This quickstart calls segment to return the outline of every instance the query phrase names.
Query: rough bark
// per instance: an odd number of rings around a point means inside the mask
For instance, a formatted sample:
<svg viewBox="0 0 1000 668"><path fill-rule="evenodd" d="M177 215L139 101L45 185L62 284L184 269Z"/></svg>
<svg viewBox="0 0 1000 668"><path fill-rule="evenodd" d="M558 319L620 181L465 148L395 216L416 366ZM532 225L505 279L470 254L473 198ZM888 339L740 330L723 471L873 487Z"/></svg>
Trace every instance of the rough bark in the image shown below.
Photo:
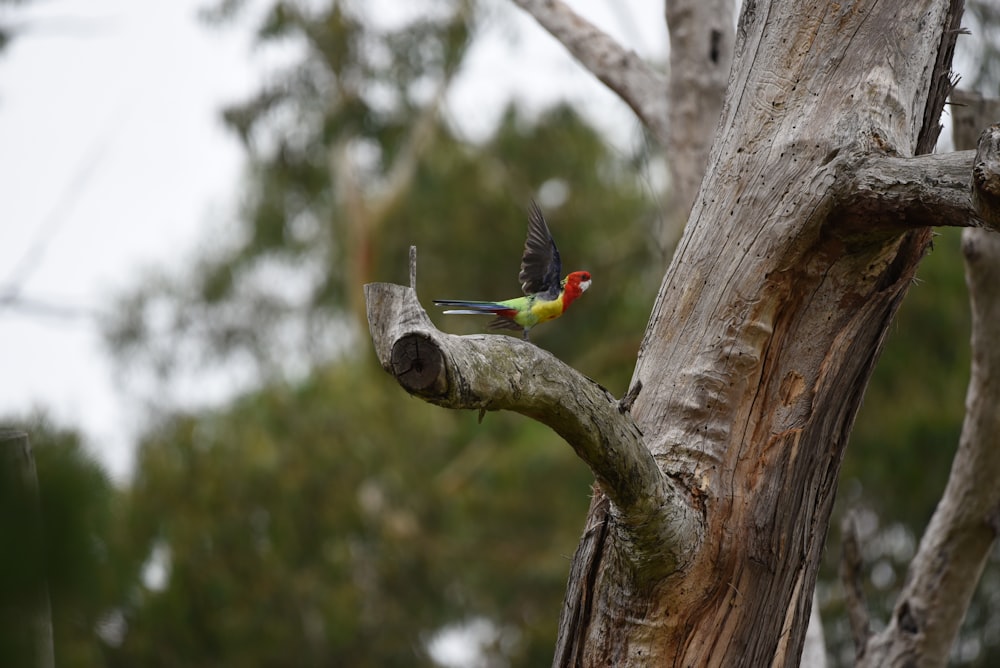
<svg viewBox="0 0 1000 668"><path fill-rule="evenodd" d="M1000 411L1000 351L995 344L1000 338L1000 234L978 229L968 229L963 232L963 248L972 314L972 361L963 429L946 488L911 564L888 626L865 642L860 666L944 666L1000 526ZM973 188L983 219L1000 220L1000 206L990 210L997 193L988 191L1000 183L1000 125L993 125L981 134L975 159ZM975 144L973 130L1000 118L1000 103L986 103L972 95L960 94L951 98L961 106L953 106L956 148Z"/></svg>
<svg viewBox="0 0 1000 668"><path fill-rule="evenodd" d="M652 314L633 379L645 385L632 410L654 455L664 469L703 495L706 534L691 567L645 601L648 615L637 617L597 608L581 636L586 649L584 665L641 665L639 646L660 665L794 665L798 660L844 446L863 392L887 328L929 240L929 230L862 228L842 209L843 183L856 177L849 167L872 155L911 156L936 133L947 66L940 72L941 54L950 52L959 9L940 2L838 5L780 2L746 4L740 20L731 85L705 182ZM659 628L653 645L641 641L652 624ZM597 641L611 635L620 640L610 647Z"/></svg>
<svg viewBox="0 0 1000 668"><path fill-rule="evenodd" d="M973 175L969 166L974 163L975 150L904 157L882 154L859 155L853 152L835 161L844 167L838 182L838 214L845 228L853 227L860 233L873 230L893 231L930 226L979 226L997 229L998 221L986 219L990 209L983 209L970 197Z"/></svg>
<svg viewBox="0 0 1000 668"><path fill-rule="evenodd" d="M911 196L859 195L860 184L877 182L880 163L889 171L935 145L941 108L950 86L949 67L962 4L928 0L898 3L746 2L739 22L731 83L708 169L677 252L664 279L643 340L627 405L594 394L586 406L601 418L583 418L577 393L587 391L570 370L510 338L445 336L429 330L418 304L400 308L410 297L389 298L391 289L369 285L369 317L380 360L412 392L405 375L415 373L426 399L445 405L516 410L554 426L591 467L599 481L582 542L574 558L554 666L792 666L799 661L844 446L888 326L930 241L931 213L942 207L972 211L952 185L905 178L898 188ZM405 339L412 343L404 364L392 365L392 348ZM654 493L657 503L641 503L643 493ZM972 155L964 159L971 183Z"/></svg>

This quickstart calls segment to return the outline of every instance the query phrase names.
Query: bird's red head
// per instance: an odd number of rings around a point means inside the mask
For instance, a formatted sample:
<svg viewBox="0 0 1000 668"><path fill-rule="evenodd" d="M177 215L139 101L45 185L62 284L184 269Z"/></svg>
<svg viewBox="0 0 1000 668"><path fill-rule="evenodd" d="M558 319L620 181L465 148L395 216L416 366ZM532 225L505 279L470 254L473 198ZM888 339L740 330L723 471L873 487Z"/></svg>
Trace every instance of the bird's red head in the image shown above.
<svg viewBox="0 0 1000 668"><path fill-rule="evenodd" d="M571 303L590 287L591 281L591 276L589 272L585 271L577 271L569 274L564 281L563 300L563 309L567 308Z"/></svg>

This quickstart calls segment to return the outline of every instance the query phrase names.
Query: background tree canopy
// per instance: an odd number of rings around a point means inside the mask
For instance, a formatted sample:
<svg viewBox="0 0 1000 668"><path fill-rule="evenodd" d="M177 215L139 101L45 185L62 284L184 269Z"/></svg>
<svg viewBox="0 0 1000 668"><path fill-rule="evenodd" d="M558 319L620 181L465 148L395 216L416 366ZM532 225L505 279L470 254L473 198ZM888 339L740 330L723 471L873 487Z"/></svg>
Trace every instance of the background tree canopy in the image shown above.
<svg viewBox="0 0 1000 668"><path fill-rule="evenodd" d="M670 197L651 174L643 143L631 154L612 148L572 107L560 106L534 116L511 105L488 138L473 143L439 113L442 97L488 15L481 6L460 0L439 0L402 26L385 27L356 2L273 2L255 28L260 44L292 44L301 57L222 117L247 148L247 179L238 219L209 238L202 257L149 277L120 300L106 328L108 347L135 384L158 397L177 378L197 383L208 371L254 368L253 381L242 395L210 409L161 408L140 442L134 478L118 490L81 454L76 434L41 421L28 425L36 452L50 554L57 657L60 665L243 666L296 665L433 666L442 633L461 629L468 643L478 638L482 665L540 665L550 661L568 567L589 499L590 473L555 435L519 416L458 414L404 398L397 385L379 369L365 335L360 286L371 279L407 283L407 247L418 246L417 288L421 298L500 299L515 296L529 199L536 198L546 213L567 270L588 269L594 286L568 316L533 331L533 341L620 395L624 392L666 259L655 234ZM860 508L872 599L882 619L906 563L943 487L961 426L969 353L948 343L969 328L957 233L942 235L908 296L865 400L843 468L839 509ZM993 560L969 613L955 664L994 665L1000 658L1000 571ZM833 532L819 589L830 650L842 666L854 660L836 575L840 538ZM249 20L240 0L224 0L207 10L208 19L228 25ZM482 331L484 319L433 317L441 328L458 333Z"/></svg>

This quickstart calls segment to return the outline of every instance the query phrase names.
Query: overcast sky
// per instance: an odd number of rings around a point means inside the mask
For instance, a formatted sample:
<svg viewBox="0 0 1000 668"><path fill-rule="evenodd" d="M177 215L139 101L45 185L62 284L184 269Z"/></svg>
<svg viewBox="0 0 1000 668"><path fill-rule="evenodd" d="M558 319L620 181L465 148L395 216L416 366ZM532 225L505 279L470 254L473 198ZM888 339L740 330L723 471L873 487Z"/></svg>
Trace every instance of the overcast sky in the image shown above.
<svg viewBox="0 0 1000 668"><path fill-rule="evenodd" d="M59 307L59 313L0 305L0 416L43 408L61 422L82 428L92 449L118 480L128 474L136 431L143 424L140 406L119 390L93 315L107 309L112 295L134 284L148 267L182 267L209 229L219 229L232 214L242 163L241 148L219 123L219 108L253 91L269 63L252 49L245 30L209 28L198 21L197 11L208 0L38 0L15 9L0 4L0 17L20 28L20 35L0 57L0 301L13 288L26 300ZM449 118L462 119L470 136L486 132L510 97L539 108L563 97L584 104L591 117L624 143L636 125L619 101L578 67L559 45L518 10L500 2L494 27L476 44L450 97ZM659 3L579 0L569 3L643 55L664 57L666 37ZM391 13L398 0L379 0L381 12Z"/></svg>

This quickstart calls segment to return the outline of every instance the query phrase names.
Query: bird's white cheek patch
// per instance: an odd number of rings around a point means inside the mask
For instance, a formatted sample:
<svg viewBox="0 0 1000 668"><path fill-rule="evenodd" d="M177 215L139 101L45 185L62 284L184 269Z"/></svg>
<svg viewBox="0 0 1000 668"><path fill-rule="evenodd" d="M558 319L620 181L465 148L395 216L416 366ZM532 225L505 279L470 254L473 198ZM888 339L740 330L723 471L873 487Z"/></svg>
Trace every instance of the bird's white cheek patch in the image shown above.
<svg viewBox="0 0 1000 668"><path fill-rule="evenodd" d="M581 292L585 292L590 286L591 282L591 280L581 281L580 286Z"/></svg>

